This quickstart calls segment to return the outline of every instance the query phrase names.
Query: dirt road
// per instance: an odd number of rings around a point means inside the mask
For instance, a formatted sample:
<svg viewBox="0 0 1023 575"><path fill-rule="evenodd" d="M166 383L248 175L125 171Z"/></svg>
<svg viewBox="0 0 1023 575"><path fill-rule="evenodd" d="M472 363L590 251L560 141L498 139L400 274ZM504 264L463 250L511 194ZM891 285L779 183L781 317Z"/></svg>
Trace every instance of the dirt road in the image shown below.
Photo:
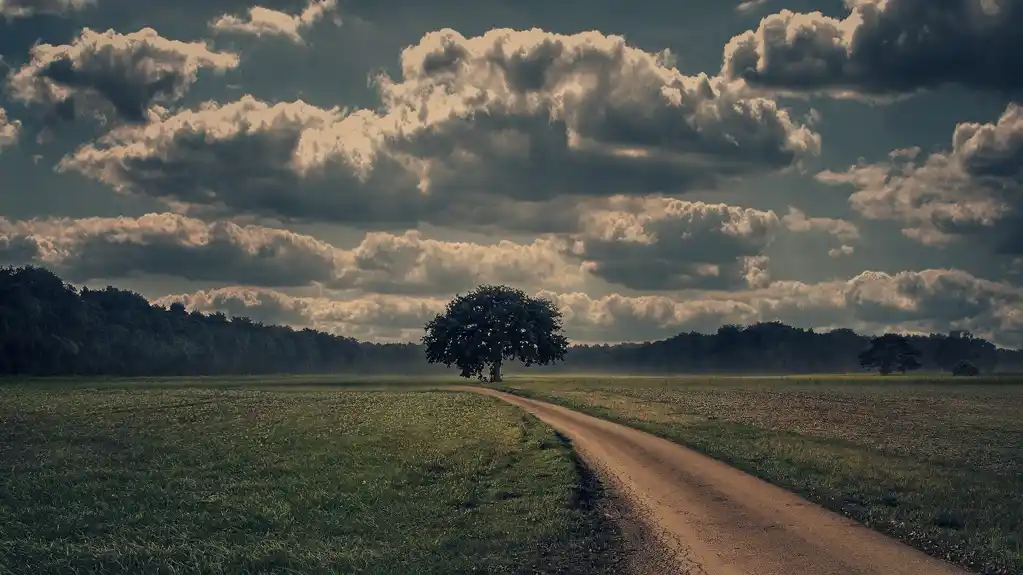
<svg viewBox="0 0 1023 575"><path fill-rule="evenodd" d="M660 535L670 561L678 565L667 572L706 575L902 575L961 574L966 572L935 559L745 473L686 448L652 435L547 403L487 389L461 386L450 388L496 396L526 410L570 439L583 460L635 505L641 522Z"/></svg>

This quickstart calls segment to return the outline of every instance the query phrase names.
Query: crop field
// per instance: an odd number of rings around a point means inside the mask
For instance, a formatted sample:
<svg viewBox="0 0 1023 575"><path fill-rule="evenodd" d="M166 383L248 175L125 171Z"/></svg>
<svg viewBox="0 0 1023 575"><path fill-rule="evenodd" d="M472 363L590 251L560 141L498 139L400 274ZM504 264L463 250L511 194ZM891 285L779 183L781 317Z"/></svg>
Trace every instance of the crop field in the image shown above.
<svg viewBox="0 0 1023 575"><path fill-rule="evenodd" d="M891 377L757 378L694 377L678 378L547 376L511 379L505 384L511 391L561 404L657 434L722 460L932 554L984 574L1023 574L1023 379L976 379L972 381Z"/></svg>
<svg viewBox="0 0 1023 575"><path fill-rule="evenodd" d="M194 378L87 384L40 383L0 385L0 573L451 573L618 572L625 555L621 535L600 506L599 488L582 469L569 448L553 432L513 407L488 397L439 391L359 391L331 389L329 378L264 380Z"/></svg>

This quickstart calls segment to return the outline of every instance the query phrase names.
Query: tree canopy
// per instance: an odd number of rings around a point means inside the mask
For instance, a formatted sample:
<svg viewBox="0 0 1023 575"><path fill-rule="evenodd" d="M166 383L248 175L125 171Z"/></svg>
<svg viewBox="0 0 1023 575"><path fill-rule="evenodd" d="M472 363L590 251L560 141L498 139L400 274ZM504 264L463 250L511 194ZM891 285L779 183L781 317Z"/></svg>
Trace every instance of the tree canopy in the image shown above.
<svg viewBox="0 0 1023 575"><path fill-rule="evenodd" d="M444 314L438 315L426 325L423 340L427 362L459 367L461 377L498 382L502 380L502 367L505 361L519 360L526 366L550 364L564 359L569 342L563 334L562 314L553 303L546 299L530 297L520 290L504 286L482 285L466 295L457 295L447 306Z"/></svg>
<svg viewBox="0 0 1023 575"><path fill-rule="evenodd" d="M861 366L868 369L877 369L881 375L888 375L896 371L903 373L921 368L920 360L921 352L910 344L907 338L902 335L889 333L874 338L871 342L870 348L862 352L859 357Z"/></svg>

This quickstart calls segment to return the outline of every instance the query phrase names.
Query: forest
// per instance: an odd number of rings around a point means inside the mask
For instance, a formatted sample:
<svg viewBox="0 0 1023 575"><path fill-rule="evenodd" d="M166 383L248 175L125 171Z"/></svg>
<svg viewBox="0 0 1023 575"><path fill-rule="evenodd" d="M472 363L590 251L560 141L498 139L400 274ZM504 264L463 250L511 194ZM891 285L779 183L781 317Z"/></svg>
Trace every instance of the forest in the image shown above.
<svg viewBox="0 0 1023 575"><path fill-rule="evenodd" d="M0 375L43 376L70 375L202 375L296 373L346 373L445 374L444 368L426 363L422 346L414 343L370 343L313 330L263 324L246 318L186 310L183 305L155 306L138 293L113 287L100 290L74 287L44 267L0 267ZM846 329L821 332L770 322L744 326L726 325L713 334L683 333L662 341L608 345L573 345L562 364L532 370L539 372L594 371L638 373L809 373L862 371L857 356L870 346L871 338ZM992 343L965 333L908 336L912 346L918 350L924 371L948 371L960 361L970 361L984 373L1023 371L1023 351L998 349Z"/></svg>

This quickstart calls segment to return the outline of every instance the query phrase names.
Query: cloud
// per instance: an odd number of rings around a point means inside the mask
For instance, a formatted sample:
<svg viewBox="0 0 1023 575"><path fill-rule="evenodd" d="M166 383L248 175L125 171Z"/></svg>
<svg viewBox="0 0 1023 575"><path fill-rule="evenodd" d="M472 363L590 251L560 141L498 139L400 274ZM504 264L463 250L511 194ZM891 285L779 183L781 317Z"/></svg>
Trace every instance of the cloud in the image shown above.
<svg viewBox="0 0 1023 575"><path fill-rule="evenodd" d="M24 18L39 14L63 14L67 12L81 10L88 6L95 4L96 0L0 0L0 18L10 19L19 18Z"/></svg>
<svg viewBox="0 0 1023 575"><path fill-rule="evenodd" d="M860 237L859 229L853 223L840 219L821 217L809 217L801 210L790 206L787 215L782 218L782 222L789 231L800 233L811 232L816 232L829 234L841 241L846 242L857 241Z"/></svg>
<svg viewBox="0 0 1023 575"><path fill-rule="evenodd" d="M368 233L358 247L339 253L337 277L328 286L337 289L359 289L372 292L444 295L472 288L482 283L490 283L532 286L543 285L561 289L579 285L587 278L583 268L567 260L560 251L560 242L552 238L540 238L529 244L519 244L504 240L492 245L483 245L466 242L446 242L424 238L419 231L408 231L401 235L376 232Z"/></svg>
<svg viewBox="0 0 1023 575"><path fill-rule="evenodd" d="M602 209L584 210L577 233L545 235L523 244L505 240L488 244L430 239L415 229L401 233L369 232L351 249L342 249L307 235L277 228L220 221L209 222L173 213L152 213L136 218L60 218L11 221L0 217L0 258L4 263L45 265L73 282L153 275L251 286L292 287L318 285L325 290L437 296L467 290L482 283L508 284L530 289L574 290L596 278L635 290L725 289L757 287L769 284L768 258L762 254L781 225L774 212L666 198L611 197Z"/></svg>
<svg viewBox="0 0 1023 575"><path fill-rule="evenodd" d="M410 227L418 222L555 232L578 221L570 203L621 194L675 193L716 187L727 178L786 169L819 150L820 137L767 99L743 97L727 83L705 76L685 76L662 65L658 56L627 46L623 38L591 32L565 36L541 31L496 30L469 39L449 29L430 33L401 54L401 79L379 78L380 110L323 109L303 102L268 104L247 96L234 103L212 103L160 119L147 127L124 127L64 159L61 169L78 171L127 193L141 194L223 212L347 223L369 228Z"/></svg>
<svg viewBox="0 0 1023 575"><path fill-rule="evenodd" d="M784 10L763 18L758 28L733 37L724 48L722 76L742 79L754 86L785 91L827 93L838 96L886 96L953 84L979 89L1018 93L1023 86L1023 39L1018 32L1023 26L1023 2L1015 0L845 0L851 14L843 19L830 18L818 12L800 13Z"/></svg>
<svg viewBox="0 0 1023 575"><path fill-rule="evenodd" d="M866 333L900 330L915 332L941 332L962 328L1006 346L1023 344L1023 313L1019 312L1023 291L1007 284L980 279L960 270L933 269L892 274L866 271L848 280L817 283L776 282L765 288L733 292L707 292L697 298L662 295L625 296L617 294L595 297L579 292L538 291L536 295L553 300L565 315L566 332L574 341L639 341L661 338L687 331L713 332L724 323L748 324L759 321L781 321L800 326L821 328L850 327ZM191 309L246 315L263 321L313 327L363 339L415 341L421 336L424 323L442 310L447 299L402 297L372 294L337 300L324 297L291 297L272 290L233 287L172 296L155 300L163 306L179 300Z"/></svg>
<svg viewBox="0 0 1023 575"><path fill-rule="evenodd" d="M0 262L8 264L34 263L52 268L68 280L77 282L148 275L172 276L191 280L274 287L297 287L318 284L327 289L422 295L448 294L489 282L528 286L542 285L561 289L577 287L587 276L580 266L565 259L553 239L539 239L527 245L504 241L488 245L427 239L415 230L399 235L371 232L353 249L340 249L314 238L286 230L227 222L207 222L169 213L155 213L136 218L99 218L10 221L0 217Z"/></svg>
<svg viewBox="0 0 1023 575"><path fill-rule="evenodd" d="M85 27L70 45L38 44L31 49L31 60L8 78L8 87L12 98L23 103L46 106L52 114L67 118L81 112L104 114L111 112L122 120L138 123L156 119L158 115L153 106L170 104L178 100L196 80L199 68L207 68L222 72L237 67L239 60L236 54L212 51L205 42L182 42L163 38L150 27L128 34L121 34L112 30L97 32Z"/></svg>
<svg viewBox="0 0 1023 575"><path fill-rule="evenodd" d="M13 263L35 263L48 266L70 281L121 278L147 274L174 276L187 279L286 287L308 285L313 282L327 282L333 278L335 248L313 238L288 231L257 226L241 226L228 222L207 223L173 214L150 214L137 218L99 218L10 221L0 218L0 238L5 238L8 246L19 246L5 258Z"/></svg>
<svg viewBox="0 0 1023 575"><path fill-rule="evenodd" d="M615 294L596 298L581 293L549 294L566 312L566 324L574 329L576 338L598 341L620 337L635 340L662 338L684 331L712 332L725 323L747 324L759 321L781 321L799 326L821 328L850 327L870 334L893 330L916 332L943 332L952 329L968 329L1006 345L1018 345L1023 339L1023 315L1019 311L1023 291L1009 285L977 278L963 271L933 269L892 274L868 271L847 280L811 284L800 282L775 282L766 288L682 298L653 295L630 297Z"/></svg>
<svg viewBox="0 0 1023 575"><path fill-rule="evenodd" d="M7 112L4 108L0 108L0 153L6 147L14 145L19 139L21 131L21 122L17 120L9 120Z"/></svg>
<svg viewBox="0 0 1023 575"><path fill-rule="evenodd" d="M770 0L747 0L740 3L736 6L736 11L743 13L748 13L756 10L766 5Z"/></svg>
<svg viewBox="0 0 1023 575"><path fill-rule="evenodd" d="M917 148L893 151L886 162L856 165L843 172L826 171L817 175L819 181L834 184L851 184L856 190L850 197L850 206L868 218L900 221L905 235L926 244L941 245L964 238L971 238L997 252L1018 255L1023 254L1023 117L1023 108L1011 103L995 123L959 123L955 129L950 150L925 155Z"/></svg>
<svg viewBox="0 0 1023 575"><path fill-rule="evenodd" d="M268 289L228 287L224 288L167 296L153 301L158 305L168 306L176 302L182 302L187 309L207 312L220 311L232 316L246 316L258 321L313 328L366 341L414 341L420 339L425 323L444 310L447 300L372 294L345 300L316 297L294 297Z"/></svg>
<svg viewBox="0 0 1023 575"><path fill-rule="evenodd" d="M761 284L767 280L766 259L761 253L771 241L780 221L774 212L666 198L621 198L614 198L609 209L590 211L583 216L582 231L570 245L569 252L581 260L590 272L606 281L639 290L664 290L690 288L707 289L726 289Z"/></svg>
<svg viewBox="0 0 1023 575"><path fill-rule="evenodd" d="M855 247L848 245L841 245L840 247L836 248L829 249L828 253L829 257L834 258L839 258L851 255L855 252Z"/></svg>
<svg viewBox="0 0 1023 575"><path fill-rule="evenodd" d="M259 37L266 36L280 36L297 43L304 43L303 32L318 22L337 7L337 0L312 0L301 13L294 15L258 6L250 8L245 18L228 14L223 15L211 23L210 27L217 32L224 33L247 34Z"/></svg>

